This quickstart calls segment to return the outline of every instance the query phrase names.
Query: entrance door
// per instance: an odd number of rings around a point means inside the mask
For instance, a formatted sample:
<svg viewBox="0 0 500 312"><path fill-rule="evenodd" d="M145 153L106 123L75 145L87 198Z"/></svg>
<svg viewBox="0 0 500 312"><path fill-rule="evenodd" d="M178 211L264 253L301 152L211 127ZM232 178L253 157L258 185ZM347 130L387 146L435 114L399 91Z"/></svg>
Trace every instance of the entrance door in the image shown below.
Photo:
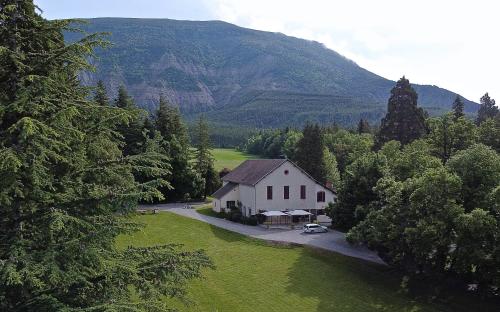
<svg viewBox="0 0 500 312"><path fill-rule="evenodd" d="M236 204L235 201L227 201L226 204L227 209L232 209L236 208Z"/></svg>

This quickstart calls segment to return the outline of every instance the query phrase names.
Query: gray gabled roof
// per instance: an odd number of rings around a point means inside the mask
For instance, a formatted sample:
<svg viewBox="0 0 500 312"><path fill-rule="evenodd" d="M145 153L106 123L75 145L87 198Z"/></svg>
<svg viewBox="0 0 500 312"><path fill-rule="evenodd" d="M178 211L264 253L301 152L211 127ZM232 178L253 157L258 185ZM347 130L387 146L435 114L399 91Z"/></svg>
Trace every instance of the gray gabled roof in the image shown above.
<svg viewBox="0 0 500 312"><path fill-rule="evenodd" d="M267 175L273 171L287 161L286 159L257 159L255 160L247 160L233 170L222 178L225 181L241 184L254 185Z"/></svg>
<svg viewBox="0 0 500 312"><path fill-rule="evenodd" d="M212 194L212 196L218 199L220 199L225 195L231 191L237 184L235 183L230 182L220 188Z"/></svg>

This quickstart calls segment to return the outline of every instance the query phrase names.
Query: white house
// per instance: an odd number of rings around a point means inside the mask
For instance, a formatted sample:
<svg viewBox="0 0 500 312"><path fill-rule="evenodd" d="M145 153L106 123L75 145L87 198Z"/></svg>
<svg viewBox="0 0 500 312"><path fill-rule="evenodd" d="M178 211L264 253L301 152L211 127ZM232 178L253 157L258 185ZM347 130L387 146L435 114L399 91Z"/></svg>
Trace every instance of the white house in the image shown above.
<svg viewBox="0 0 500 312"><path fill-rule="evenodd" d="M294 163L286 159L259 159L255 160L247 160L228 174L222 178L223 186L213 194L213 210L217 212L225 211L234 207L240 207L243 215L247 217L261 213L267 216L277 217L281 216L320 215L324 214L324 208L331 202L335 202L336 196L335 190L330 186L322 185Z"/></svg>

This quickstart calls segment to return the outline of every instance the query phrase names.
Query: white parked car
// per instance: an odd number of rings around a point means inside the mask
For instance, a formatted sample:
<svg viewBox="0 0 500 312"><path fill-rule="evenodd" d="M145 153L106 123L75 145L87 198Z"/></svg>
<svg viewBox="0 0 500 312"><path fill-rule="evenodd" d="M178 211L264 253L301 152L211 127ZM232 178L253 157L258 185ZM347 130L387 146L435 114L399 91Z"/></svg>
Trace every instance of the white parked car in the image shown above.
<svg viewBox="0 0 500 312"><path fill-rule="evenodd" d="M306 233L317 233L326 232L328 231L327 227L316 224L305 224L303 227L303 232Z"/></svg>

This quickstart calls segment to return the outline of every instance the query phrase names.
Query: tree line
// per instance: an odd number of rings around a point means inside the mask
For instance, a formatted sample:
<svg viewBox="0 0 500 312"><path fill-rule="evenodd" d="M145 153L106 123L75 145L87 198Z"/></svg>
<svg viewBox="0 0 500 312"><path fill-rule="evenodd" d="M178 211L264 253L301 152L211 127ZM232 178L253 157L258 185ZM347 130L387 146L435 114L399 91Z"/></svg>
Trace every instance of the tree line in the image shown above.
<svg viewBox="0 0 500 312"><path fill-rule="evenodd" d="M204 199L209 194L213 193L221 184L218 174L214 169L213 160L210 150L212 145L208 123L201 114L191 131L195 144L191 144L187 126L184 122L178 108L167 101L163 95L159 95L158 107L151 116L146 111L139 109L123 85L118 88L116 100L110 101L107 95L107 91L103 82L99 80L94 92L94 102L100 106L111 106L121 108L134 114L133 120L120 126L117 130L123 141L122 149L124 156L134 156L144 152L148 141L154 140L159 146L159 151L169 160L164 164L170 167L170 174L163 177L169 184L159 189L163 196L170 201L188 201L192 199ZM141 179L140 174L135 177Z"/></svg>
<svg viewBox="0 0 500 312"><path fill-rule="evenodd" d="M480 100L481 105L475 120L465 117L462 99L457 95L450 112L442 116L430 118L417 104L418 95L404 76L392 90L388 103L388 110L378 130L361 120L356 131L308 124L300 131L287 129L262 132L249 139L241 149L267 157L288 157L321 182L332 182L337 191L337 202L329 204L328 211L334 228L347 232L347 240L354 244L363 244L376 251L389 264L405 272L403 285L409 288L423 280L437 293L451 288L468 289L484 297L499 297L500 282L500 115L493 99L486 93Z"/></svg>

